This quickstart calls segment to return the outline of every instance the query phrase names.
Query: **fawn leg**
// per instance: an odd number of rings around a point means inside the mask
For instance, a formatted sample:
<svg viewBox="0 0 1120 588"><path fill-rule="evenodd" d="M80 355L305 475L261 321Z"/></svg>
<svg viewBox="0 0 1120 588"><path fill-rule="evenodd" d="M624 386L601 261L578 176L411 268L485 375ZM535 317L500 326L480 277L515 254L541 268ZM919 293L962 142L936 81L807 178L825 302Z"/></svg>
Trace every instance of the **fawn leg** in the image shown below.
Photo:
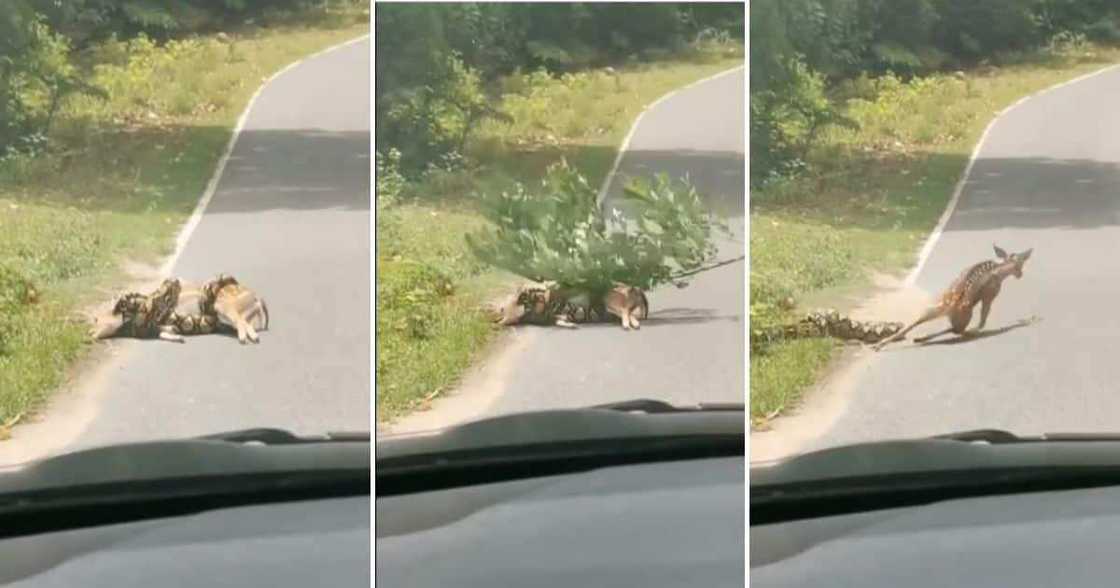
<svg viewBox="0 0 1120 588"><path fill-rule="evenodd" d="M983 330L992 305L992 299L986 297L981 300L981 312L980 321L977 330L978 332Z"/></svg>
<svg viewBox="0 0 1120 588"><path fill-rule="evenodd" d="M899 332L889 338L884 340L873 346L873 349L877 351L887 344L895 341L904 340L907 333L917 326L926 322L939 318L945 314L945 309L940 306L935 306L927 309L919 316L919 318Z"/></svg>
<svg viewBox="0 0 1120 588"><path fill-rule="evenodd" d="M236 323L240 342L244 343L247 341L254 343L259 343L259 337L252 323L252 312L244 314L238 313L233 315Z"/></svg>
<svg viewBox="0 0 1120 588"><path fill-rule="evenodd" d="M577 325L570 321L567 317L561 316L556 316L554 323L557 326L567 328L577 328Z"/></svg>
<svg viewBox="0 0 1120 588"><path fill-rule="evenodd" d="M949 319L949 323L953 328L953 333L960 335L968 335L969 331L969 323L972 323L972 308L964 308L950 312Z"/></svg>
<svg viewBox="0 0 1120 588"><path fill-rule="evenodd" d="M245 328L249 341L255 343L259 343L259 337L256 331L251 322L248 321L243 318L245 324Z"/></svg>
<svg viewBox="0 0 1120 588"><path fill-rule="evenodd" d="M239 314L235 314L231 317L234 325L237 331L238 339L241 344L245 344L248 342L258 343L259 339L254 328L246 321L245 317Z"/></svg>
<svg viewBox="0 0 1120 588"><path fill-rule="evenodd" d="M962 337L968 338L972 335L967 328L972 318L973 311L972 307L955 310L950 313L951 330Z"/></svg>
<svg viewBox="0 0 1120 588"><path fill-rule="evenodd" d="M185 343L185 338L179 334L175 333L173 327L169 326L162 326L159 331L159 339L172 342Z"/></svg>
<svg viewBox="0 0 1120 588"><path fill-rule="evenodd" d="M246 327L246 323L242 320L236 323L236 327L238 336L238 339L241 344L245 344L248 340L248 335Z"/></svg>
<svg viewBox="0 0 1120 588"><path fill-rule="evenodd" d="M913 342L920 343L924 343L941 336L949 333L953 331L952 327L936 332L932 334L921 337L915 338Z"/></svg>
<svg viewBox="0 0 1120 588"><path fill-rule="evenodd" d="M970 320L971 322L972 311L970 308L963 310L949 310L950 327L944 330L919 338L915 338L915 343L924 343L951 332L960 335L964 333Z"/></svg>

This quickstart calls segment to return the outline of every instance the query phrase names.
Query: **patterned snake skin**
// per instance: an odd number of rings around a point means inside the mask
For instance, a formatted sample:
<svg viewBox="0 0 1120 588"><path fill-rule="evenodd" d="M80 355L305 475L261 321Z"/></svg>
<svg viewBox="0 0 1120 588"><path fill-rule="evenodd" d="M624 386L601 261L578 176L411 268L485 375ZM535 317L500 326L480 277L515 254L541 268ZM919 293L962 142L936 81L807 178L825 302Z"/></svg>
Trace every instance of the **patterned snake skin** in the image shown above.
<svg viewBox="0 0 1120 588"><path fill-rule="evenodd" d="M592 305L590 296L585 293L574 296L568 295L553 288L533 286L520 289L517 298L517 304L523 307L526 312L519 322L538 324L552 324L558 316L575 324L584 323L607 322L613 319L602 303Z"/></svg>
<svg viewBox="0 0 1120 588"><path fill-rule="evenodd" d="M221 326L214 306L218 292L226 286L239 284L232 276L221 274L215 279L204 284L201 289L200 313L180 314L175 311L182 289L180 279L166 279L152 294L129 293L122 295L114 305L113 313L122 315L124 322L122 333L128 336L142 338L157 337L164 326L172 326L177 334L184 335L211 334Z"/></svg>
<svg viewBox="0 0 1120 588"><path fill-rule="evenodd" d="M865 343L875 343L893 335L901 330L904 325L898 322L862 321L851 319L832 309L810 311L806 316L796 323L753 329L751 333L751 348L755 349L785 340L819 337L830 337L846 341L855 341Z"/></svg>
<svg viewBox="0 0 1120 588"><path fill-rule="evenodd" d="M586 291L562 289L551 283L524 285L518 289L515 304L523 308L524 313L517 323L551 325L556 324L558 319L574 324L615 322L617 318L607 310L604 297L594 297ZM643 306L636 318L643 319L648 318L648 304Z"/></svg>

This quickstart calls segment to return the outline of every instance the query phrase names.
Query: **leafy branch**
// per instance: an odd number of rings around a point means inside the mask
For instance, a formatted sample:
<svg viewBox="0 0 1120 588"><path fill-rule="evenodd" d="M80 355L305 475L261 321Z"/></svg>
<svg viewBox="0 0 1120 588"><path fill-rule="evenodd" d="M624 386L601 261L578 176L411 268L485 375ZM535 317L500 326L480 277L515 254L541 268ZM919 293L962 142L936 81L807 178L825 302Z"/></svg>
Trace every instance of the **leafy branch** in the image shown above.
<svg viewBox="0 0 1120 588"><path fill-rule="evenodd" d="M532 193L519 183L512 191L482 198L482 210L494 226L467 236L467 244L480 261L534 281L554 281L562 287L605 293L616 281L648 290L674 280L674 274L698 269L718 251L712 239L712 231L728 229L706 209L698 193L687 180L673 181L663 173L650 180L634 179L625 188L621 204L625 211L616 209L606 216L597 203L597 191L574 169L563 161L550 167L538 190Z"/></svg>

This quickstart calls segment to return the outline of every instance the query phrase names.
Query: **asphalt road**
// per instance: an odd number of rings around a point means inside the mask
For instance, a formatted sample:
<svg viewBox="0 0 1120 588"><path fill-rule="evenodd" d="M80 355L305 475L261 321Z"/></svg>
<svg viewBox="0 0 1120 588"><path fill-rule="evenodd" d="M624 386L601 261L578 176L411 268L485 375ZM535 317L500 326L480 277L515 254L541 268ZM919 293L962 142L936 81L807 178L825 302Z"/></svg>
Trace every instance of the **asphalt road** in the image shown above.
<svg viewBox="0 0 1120 588"><path fill-rule="evenodd" d="M1120 255L1116 255L1120 229L1120 68L1043 93L1010 110L994 124L962 191L961 200L918 278L917 285L931 294L943 288L967 265L992 256L993 242L1012 252L1035 248L1020 280L1009 278L994 305L986 330L992 335L974 340L918 347L910 342L886 349L871 360L857 378L847 409L811 448L847 442L933 434L980 428L1003 428L1018 433L1120 431L1120 311ZM1042 320L1028 327L1002 329L1035 314ZM947 327L940 322L913 330L914 337Z"/></svg>
<svg viewBox="0 0 1120 588"><path fill-rule="evenodd" d="M526 349L519 354L499 396L486 412L490 415L553 408L570 408L637 398L651 398L676 403L745 401L743 313L745 290L745 263L736 263L697 275L688 288L664 287L648 293L651 314L638 331L625 331L617 324L585 325L576 330L548 327L520 326L516 337L535 335ZM720 238L719 260L743 255L744 213L745 117L744 70L738 70L682 91L655 106L641 119L606 198L607 205L620 193L623 177L666 172L675 177L687 174L712 208L725 217L734 234L730 240Z"/></svg>
<svg viewBox="0 0 1120 588"><path fill-rule="evenodd" d="M184 345L158 341L123 341L135 348L109 378L94 419L76 442L77 446L202 434L252 427L283 427L303 434L337 430L369 430L370 390L370 150L369 77L370 47L368 38L304 62L270 82L253 107L209 206L174 267L173 274L189 280L204 280L225 271L264 295L271 313L271 329L261 333L261 344L241 346L235 337L209 336L190 338Z"/></svg>

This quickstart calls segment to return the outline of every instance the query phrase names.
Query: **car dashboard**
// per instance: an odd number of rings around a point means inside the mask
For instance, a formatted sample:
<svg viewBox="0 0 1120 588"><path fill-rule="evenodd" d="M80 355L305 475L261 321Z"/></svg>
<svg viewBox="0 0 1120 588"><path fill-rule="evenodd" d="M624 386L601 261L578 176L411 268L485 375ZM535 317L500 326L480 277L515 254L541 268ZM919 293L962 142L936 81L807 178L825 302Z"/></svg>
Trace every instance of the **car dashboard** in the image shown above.
<svg viewBox="0 0 1120 588"><path fill-rule="evenodd" d="M744 518L744 457L715 458L657 462L592 469L588 471L383 497L376 500L376 580L378 586L493 588L497 586L574 587L742 586L745 569Z"/></svg>
<svg viewBox="0 0 1120 588"><path fill-rule="evenodd" d="M264 504L210 510L193 514L0 539L0 584L17 588L36 588L86 586L194 588L222 586L254 587L367 586L369 581L370 543L370 498L362 496Z"/></svg>

